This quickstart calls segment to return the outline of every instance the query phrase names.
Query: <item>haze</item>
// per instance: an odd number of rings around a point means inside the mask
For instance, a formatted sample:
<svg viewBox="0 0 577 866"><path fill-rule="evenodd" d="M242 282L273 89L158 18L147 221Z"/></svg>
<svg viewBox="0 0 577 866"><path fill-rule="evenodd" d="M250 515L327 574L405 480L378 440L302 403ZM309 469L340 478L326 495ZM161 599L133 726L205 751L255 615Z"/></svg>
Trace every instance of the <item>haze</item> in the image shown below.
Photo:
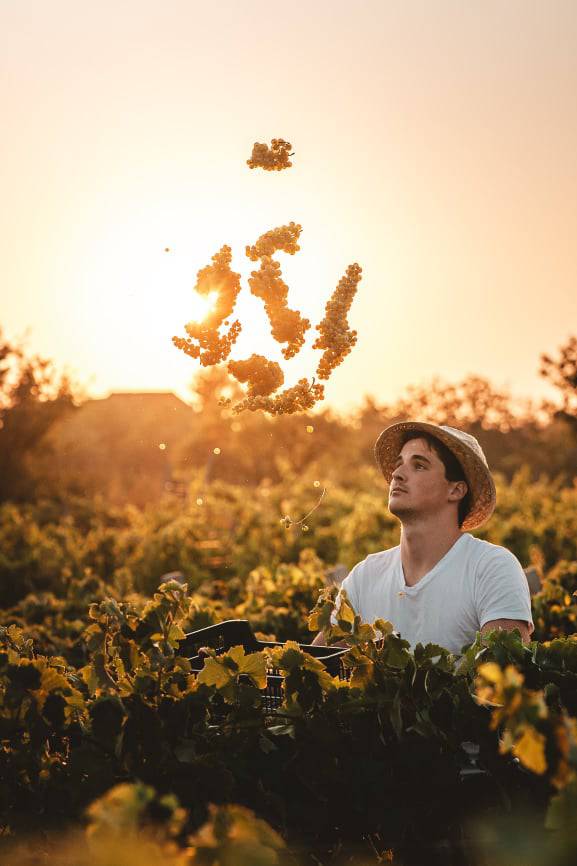
<svg viewBox="0 0 577 866"><path fill-rule="evenodd" d="M291 3L102 0L98 4L68 0L5 0L0 4L2 116L0 175L3 205L0 215L0 325L11 338L28 332L29 347L69 369L93 396L117 390L170 390L184 395L198 365L170 344L190 317L190 295L196 273L225 242L233 247L234 267L246 276L252 267L243 252L264 230L294 220L303 226L301 250L293 259L280 255L292 303L315 322L348 263L359 261L364 276L349 319L360 340L328 385L327 402L339 408L357 405L366 392L383 401L393 399L408 385L439 376L453 381L474 372L527 397L547 393L537 374L540 352L553 352L577 327L577 4L573 2L445 2L295 0ZM294 168L281 174L252 171L245 165L254 141L267 141L280 136L293 142ZM248 296L240 311L247 324L238 356L260 350L278 358L258 302ZM315 356L307 352L286 367L289 380L313 373Z"/></svg>

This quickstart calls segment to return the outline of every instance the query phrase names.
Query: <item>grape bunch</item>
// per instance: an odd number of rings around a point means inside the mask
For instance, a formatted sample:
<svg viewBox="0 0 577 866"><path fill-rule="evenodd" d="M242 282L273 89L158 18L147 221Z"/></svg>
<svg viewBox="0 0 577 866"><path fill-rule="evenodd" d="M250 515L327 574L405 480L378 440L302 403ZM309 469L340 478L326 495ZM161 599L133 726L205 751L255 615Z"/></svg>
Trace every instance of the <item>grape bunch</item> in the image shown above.
<svg viewBox="0 0 577 866"><path fill-rule="evenodd" d="M192 358L199 358L202 366L211 366L227 359L241 331L241 323L236 319L225 334L220 334L220 326L233 312L240 289L240 275L231 270L232 250L225 244L212 258L212 263L198 271L195 290L198 294L207 296L213 293L217 295L214 307L200 322L191 321L185 327L188 338L173 336L173 344Z"/></svg>
<svg viewBox="0 0 577 866"><path fill-rule="evenodd" d="M300 248L298 241L302 230L302 226L291 221L288 225L281 226L268 231L259 237L256 243L252 246L246 245L246 256L252 261L256 262L264 256L270 257L278 251L283 251L293 256Z"/></svg>
<svg viewBox="0 0 577 866"><path fill-rule="evenodd" d="M319 336L313 344L313 348L324 350L317 368L317 375L322 379L327 380L333 371L344 359L350 352L357 340L357 332L349 328L347 316L361 278L362 269L357 263L348 266L346 273L341 279L325 307L325 315L322 321L316 326Z"/></svg>
<svg viewBox="0 0 577 866"><path fill-rule="evenodd" d="M237 414L245 410L254 411L263 411L273 415L291 414L309 410L324 397L324 385L315 382L309 383L308 379L302 378L293 386L273 396L248 396L232 407L233 414ZM222 405L231 405L231 400L223 401Z"/></svg>
<svg viewBox="0 0 577 866"><path fill-rule="evenodd" d="M297 354L305 341L304 335L310 327L310 321L302 317L299 311L290 309L287 304L288 286L282 279L280 265L269 256L262 256L260 270L252 272L248 280L252 294L264 301L265 308L271 327L271 333L276 342L289 344L281 350L283 357L287 360Z"/></svg>
<svg viewBox="0 0 577 866"><path fill-rule="evenodd" d="M284 345L280 352L286 361L295 356L305 343L305 335L311 326L310 320L288 306L288 286L282 278L281 266L273 256L280 251L292 256L301 249L298 242L303 227L294 221L263 233L254 244L244 247L249 261L261 263L258 270L252 271L248 281L251 293L263 301L274 340ZM198 272L196 290L199 294L208 295L214 292L217 296L216 305L201 322L189 322L185 327L187 337L173 337L174 345L193 358L198 358L203 366L215 365L227 359L241 331L241 324L237 319L229 326L228 318L232 315L240 288L240 276L231 270L231 248L225 245L212 258L212 263ZM232 399L220 399L220 405L231 406L234 414L244 411L263 411L273 415L289 414L307 411L324 398L324 384L303 377L293 386L275 394L284 383L284 374L280 364L255 353L246 359L228 361L227 370L237 381L247 385L244 398L232 406ZM361 267L356 263L349 266L326 305L324 319L315 327L319 334L312 347L323 352L316 371L317 378L326 380L350 352L357 340L357 332L349 328L347 315L361 278ZM248 165L252 168L260 167L266 170L280 170L292 166L289 160L291 144L281 139L273 139L271 145L255 143ZM229 329L221 335L220 328L223 323Z"/></svg>
<svg viewBox="0 0 577 866"><path fill-rule="evenodd" d="M247 160L247 164L251 169L260 167L268 171L280 171L291 167L292 163L289 158L292 145L282 139L272 139L270 148L266 143L254 143L251 157Z"/></svg>
<svg viewBox="0 0 577 866"><path fill-rule="evenodd" d="M227 359L241 331L241 323L237 320L232 323L228 332L223 335L219 334L218 330L213 328L206 328L202 325L192 328L197 323L190 323L185 326L185 330L192 335L187 338L174 336L172 340L174 345L190 357L200 359L201 366L213 366Z"/></svg>
<svg viewBox="0 0 577 866"><path fill-rule="evenodd" d="M253 295L262 299L271 325L271 333L276 342L289 344L280 351L287 360L297 354L305 341L304 334L310 327L310 321L302 317L299 312L289 308L287 303L288 285L282 280L280 264L271 257L279 250L293 256L301 247L297 244L303 226L291 221L288 225L280 226L261 235L253 246L246 246L246 255L252 262L260 259L261 265L259 271L253 271L248 281Z"/></svg>
<svg viewBox="0 0 577 866"><path fill-rule="evenodd" d="M284 383L284 375L279 364L259 354L252 354L248 359L228 362L228 370L237 381L248 384L247 397L268 396L278 389Z"/></svg>

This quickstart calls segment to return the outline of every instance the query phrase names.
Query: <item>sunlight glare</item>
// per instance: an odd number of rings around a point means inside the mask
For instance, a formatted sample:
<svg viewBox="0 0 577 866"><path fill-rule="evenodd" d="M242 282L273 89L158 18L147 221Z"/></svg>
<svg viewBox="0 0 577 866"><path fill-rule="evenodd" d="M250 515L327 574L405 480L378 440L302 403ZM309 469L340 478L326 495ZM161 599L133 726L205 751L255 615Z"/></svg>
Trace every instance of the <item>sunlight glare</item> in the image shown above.
<svg viewBox="0 0 577 866"><path fill-rule="evenodd" d="M190 301L190 312L191 310L190 320L194 322L201 322L214 308L218 295L218 294L215 290L207 295L201 295L197 292L193 290Z"/></svg>

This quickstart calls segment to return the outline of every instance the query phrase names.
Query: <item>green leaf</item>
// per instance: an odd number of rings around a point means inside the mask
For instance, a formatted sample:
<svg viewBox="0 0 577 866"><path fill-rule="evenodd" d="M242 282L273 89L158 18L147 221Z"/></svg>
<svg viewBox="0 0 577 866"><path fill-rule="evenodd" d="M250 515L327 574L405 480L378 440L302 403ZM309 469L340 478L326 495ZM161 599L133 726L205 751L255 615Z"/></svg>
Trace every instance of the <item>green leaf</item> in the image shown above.
<svg viewBox="0 0 577 866"><path fill-rule="evenodd" d="M384 649L384 656L387 664L391 667L400 669L404 669L410 663L411 657L408 650L409 646L408 642L394 635L389 635L386 641Z"/></svg>

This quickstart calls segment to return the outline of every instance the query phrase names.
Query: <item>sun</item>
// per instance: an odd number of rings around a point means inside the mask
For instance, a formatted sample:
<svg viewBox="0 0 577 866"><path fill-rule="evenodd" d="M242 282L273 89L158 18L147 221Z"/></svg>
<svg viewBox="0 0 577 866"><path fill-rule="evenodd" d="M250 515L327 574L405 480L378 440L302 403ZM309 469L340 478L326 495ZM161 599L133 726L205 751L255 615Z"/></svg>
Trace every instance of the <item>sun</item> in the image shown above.
<svg viewBox="0 0 577 866"><path fill-rule="evenodd" d="M189 320L196 322L201 322L211 312L215 305L218 295L217 291L211 292L207 295L201 295L197 292L193 291L188 301Z"/></svg>

